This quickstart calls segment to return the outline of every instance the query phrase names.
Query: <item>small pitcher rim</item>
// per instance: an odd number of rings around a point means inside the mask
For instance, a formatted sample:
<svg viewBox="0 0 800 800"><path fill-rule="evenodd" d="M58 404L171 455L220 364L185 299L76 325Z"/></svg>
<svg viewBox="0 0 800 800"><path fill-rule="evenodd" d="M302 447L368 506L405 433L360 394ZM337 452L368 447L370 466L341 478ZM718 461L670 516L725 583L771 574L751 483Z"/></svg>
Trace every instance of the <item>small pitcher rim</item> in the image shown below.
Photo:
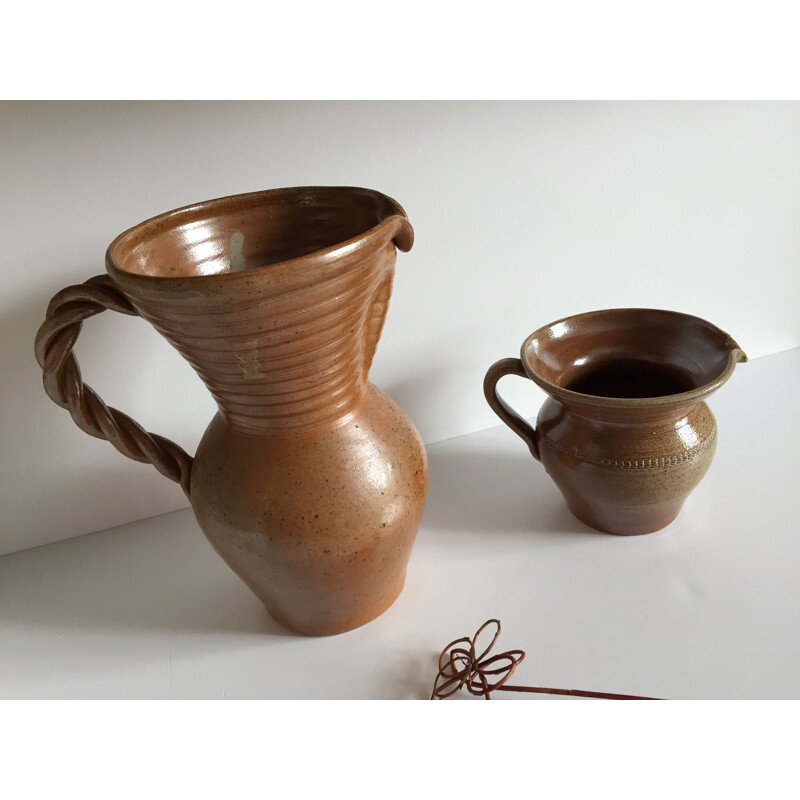
<svg viewBox="0 0 800 800"><path fill-rule="evenodd" d="M520 358L524 369L529 378L547 393L556 399L566 403L621 409L673 407L686 406L699 402L712 393L730 378L737 364L748 361L746 353L729 334L704 318L674 310L640 307L618 307L620 308L602 309L568 315L539 327L526 338L520 347ZM701 386L679 393L639 398L615 397L587 394L568 389L544 378L533 368L528 357L530 346L534 339L548 329L565 322L597 316L622 313L646 313L680 318L684 320L692 320L717 331L728 352L727 362L721 373Z"/></svg>

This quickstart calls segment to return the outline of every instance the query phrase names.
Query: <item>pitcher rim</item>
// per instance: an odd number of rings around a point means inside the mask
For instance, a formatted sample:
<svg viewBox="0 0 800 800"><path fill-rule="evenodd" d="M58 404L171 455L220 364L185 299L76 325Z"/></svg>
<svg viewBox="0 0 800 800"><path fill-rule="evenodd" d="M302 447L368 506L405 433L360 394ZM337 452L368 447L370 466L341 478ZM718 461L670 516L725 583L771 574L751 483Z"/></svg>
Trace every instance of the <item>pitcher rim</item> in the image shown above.
<svg viewBox="0 0 800 800"><path fill-rule="evenodd" d="M579 404L610 408L651 408L684 406L698 402L713 392L729 379L733 372L737 363L746 362L749 358L734 339L726 332L704 318L681 312L664 309L637 307L620 308L603 309L568 315L538 328L525 339L520 350L520 359L529 378L557 400ZM568 389L545 379L534 370L529 361L527 353L533 339L549 328L563 322L621 312L648 313L696 321L717 331L720 335L728 352L728 359L724 370L712 380L699 387L680 393L640 398L621 398L587 394Z"/></svg>
<svg viewBox="0 0 800 800"><path fill-rule="evenodd" d="M291 269L301 262L306 268L327 263L379 238L386 228L395 227L390 237L402 252L410 251L414 241L414 231L402 206L393 198L377 190L354 186L316 186L283 187L229 195L189 204L152 216L130 227L115 237L107 248L105 258L106 269L111 278L163 285L188 281L199 282L249 280L256 273L267 267L275 269ZM116 252L127 240L149 228L156 228L165 222L183 218L189 222L192 216L220 208L232 203L249 207L268 197L279 197L283 195L299 195L303 193L362 194L385 203L392 212L379 222L356 236L310 253L247 270L214 273L203 275L152 275L129 271L121 266Z"/></svg>

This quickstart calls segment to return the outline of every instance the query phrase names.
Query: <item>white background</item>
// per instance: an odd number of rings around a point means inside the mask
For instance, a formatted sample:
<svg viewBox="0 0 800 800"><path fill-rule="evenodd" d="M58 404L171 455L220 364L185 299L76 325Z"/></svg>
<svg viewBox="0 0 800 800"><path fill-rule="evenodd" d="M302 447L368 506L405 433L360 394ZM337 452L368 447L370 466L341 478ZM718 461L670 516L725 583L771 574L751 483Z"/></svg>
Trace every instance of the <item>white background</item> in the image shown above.
<svg viewBox="0 0 800 800"><path fill-rule="evenodd" d="M517 354L520 343L532 329L565 315L614 306L658 306L703 316L731 333L752 358L800 346L798 254L800 250L800 102L463 102L44 103L0 103L0 243L4 284L0 295L2 395L0 399L0 553L15 551L185 507L181 490L148 466L128 461L109 444L86 436L45 396L33 354L33 338L52 293L103 271L104 250L116 234L148 217L185 204L234 193L292 185L359 185L383 191L403 204L417 233L414 249L398 256L394 296L370 378L405 407L428 444L498 424L482 398L482 374L495 359ZM143 322L106 313L87 322L76 351L86 380L109 403L192 452L215 408L193 371ZM525 415L534 416L542 397L534 386L508 379L502 391Z"/></svg>
<svg viewBox="0 0 800 800"><path fill-rule="evenodd" d="M739 98L799 98L796 7L785 0L765 0L757 6L705 0L676 0L667 9L630 0L525 4L497 2L482 10L407 0L401 7L348 0L335 4L267 4L258 10L235 0L215 14L198 13L189 3L157 4L142 0L134 10L39 4L6 9L7 36L0 57L5 97L338 97ZM643 784L654 798L709 794L788 796L796 786L790 730L798 725L792 703L538 704L530 716L515 704L453 704L350 703L343 718L339 704L183 703L83 703L77 716L73 705L5 703L6 784L29 793L45 785L52 795L72 778L86 797L106 797L111 784L119 797L139 797L156 785L166 792L212 796L263 785L266 763L271 786L329 788L331 780L346 781L352 797L372 797L377 784L388 798L418 792L421 769L428 785L481 797L530 786L553 796L579 796L612 784L617 797L640 797ZM464 737L441 734L470 727L479 731L480 765L474 770L464 759ZM4 492L18 489L18 481L0 485L0 510L12 521ZM797 285L782 277L782 286L797 297ZM0 435L6 427L6 407L0 407ZM136 751L139 769L130 771L130 753ZM475 729L475 713L492 718ZM747 399L731 389L729 401ZM152 483L142 503L154 500ZM8 297L9 309L24 291ZM0 141L7 131L0 117ZM796 193L789 213L796 217ZM12 240L3 235L0 250Z"/></svg>

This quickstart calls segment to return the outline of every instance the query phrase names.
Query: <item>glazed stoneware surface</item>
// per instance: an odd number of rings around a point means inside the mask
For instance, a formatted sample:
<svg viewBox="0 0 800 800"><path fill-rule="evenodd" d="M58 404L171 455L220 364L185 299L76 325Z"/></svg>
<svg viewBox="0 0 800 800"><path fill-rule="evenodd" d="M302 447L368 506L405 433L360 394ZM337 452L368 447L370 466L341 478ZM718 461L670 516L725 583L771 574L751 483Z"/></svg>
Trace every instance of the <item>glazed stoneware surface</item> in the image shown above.
<svg viewBox="0 0 800 800"><path fill-rule="evenodd" d="M686 498L708 470L716 447L717 431L715 420L704 400L731 376L736 363L747 359L732 337L700 318L674 312L648 309L616 309L576 315L540 328L523 342L520 359L502 359L488 370L484 384L486 399L501 419L521 437L558 486L574 515L592 527L613 534L642 534L659 530L676 518ZM531 379L549 395L541 409L534 429L507 405L497 393L497 380L508 373Z"/></svg>
<svg viewBox="0 0 800 800"><path fill-rule="evenodd" d="M367 380L388 307L397 249L409 250L414 234L402 208L388 197L365 189L309 187L253 193L207 202L156 217L122 234L108 247L107 274L56 295L37 338L37 356L43 367L47 392L90 434L111 440L127 456L150 462L185 488L199 524L215 549L282 624L305 634L334 634L364 624L384 611L400 593L429 485L426 457L420 437L403 411ZM220 407L192 459L170 441L146 432L122 413L106 407L81 380L71 351L80 321L106 307L140 315L154 326L193 365Z"/></svg>

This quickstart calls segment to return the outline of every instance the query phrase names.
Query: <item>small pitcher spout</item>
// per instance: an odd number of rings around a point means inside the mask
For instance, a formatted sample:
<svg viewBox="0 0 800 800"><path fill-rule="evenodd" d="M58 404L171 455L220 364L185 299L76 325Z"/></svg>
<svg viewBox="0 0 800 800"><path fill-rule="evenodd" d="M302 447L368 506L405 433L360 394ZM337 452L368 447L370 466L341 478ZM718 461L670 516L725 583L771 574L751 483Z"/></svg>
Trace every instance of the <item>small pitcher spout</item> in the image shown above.
<svg viewBox="0 0 800 800"><path fill-rule="evenodd" d="M729 353L732 359L736 363L744 363L748 361L748 356L734 339L728 335L726 335L725 347Z"/></svg>

